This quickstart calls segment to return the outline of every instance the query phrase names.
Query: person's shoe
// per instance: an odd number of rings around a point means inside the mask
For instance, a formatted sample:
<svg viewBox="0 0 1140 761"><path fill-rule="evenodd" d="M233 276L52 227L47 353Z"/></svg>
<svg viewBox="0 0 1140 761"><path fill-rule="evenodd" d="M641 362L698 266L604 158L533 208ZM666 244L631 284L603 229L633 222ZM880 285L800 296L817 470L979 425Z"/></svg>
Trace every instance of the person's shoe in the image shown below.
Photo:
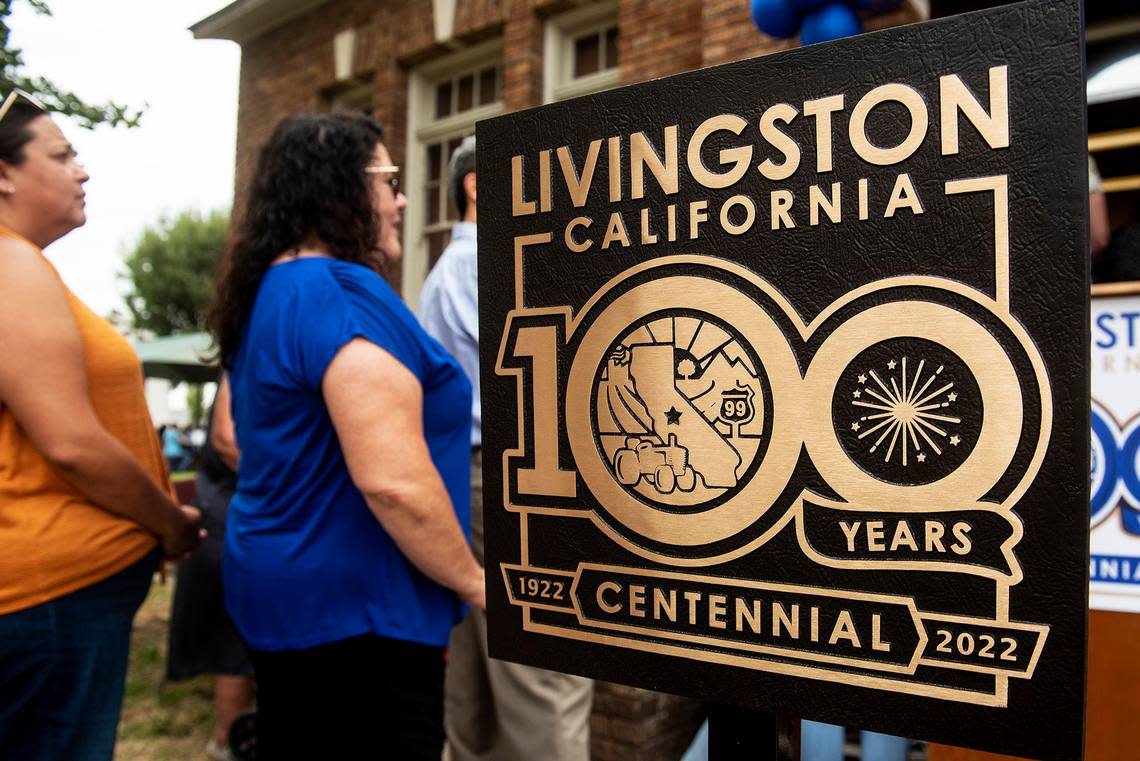
<svg viewBox="0 0 1140 761"><path fill-rule="evenodd" d="M205 750L207 757L213 761L236 761L236 759L227 745L218 744L211 738L207 743Z"/></svg>

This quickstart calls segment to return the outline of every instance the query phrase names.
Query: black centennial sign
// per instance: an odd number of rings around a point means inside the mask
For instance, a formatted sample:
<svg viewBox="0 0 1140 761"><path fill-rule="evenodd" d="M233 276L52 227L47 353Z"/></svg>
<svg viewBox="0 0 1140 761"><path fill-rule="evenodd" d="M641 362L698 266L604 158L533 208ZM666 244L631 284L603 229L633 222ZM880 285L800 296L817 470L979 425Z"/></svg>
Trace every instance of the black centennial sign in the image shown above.
<svg viewBox="0 0 1140 761"><path fill-rule="evenodd" d="M478 125L480 314L490 650L494 657L656 689L909 736L1042 758L1081 756L1086 635L1089 442L1087 194L1081 15L1077 1L1024 3L698 71L490 120Z"/></svg>

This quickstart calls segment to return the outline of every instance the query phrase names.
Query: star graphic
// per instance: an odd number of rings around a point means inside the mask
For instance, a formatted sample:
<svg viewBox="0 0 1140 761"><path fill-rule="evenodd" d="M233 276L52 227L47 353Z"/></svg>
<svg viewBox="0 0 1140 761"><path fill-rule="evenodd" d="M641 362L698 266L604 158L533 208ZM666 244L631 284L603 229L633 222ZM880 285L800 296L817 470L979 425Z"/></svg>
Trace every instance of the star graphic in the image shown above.
<svg viewBox="0 0 1140 761"><path fill-rule="evenodd" d="M860 390L854 390L853 393L853 397L858 398L861 394Z"/></svg>
<svg viewBox="0 0 1140 761"><path fill-rule="evenodd" d="M859 431L860 427L859 423L854 421L851 425L851 430L856 432Z"/></svg>
<svg viewBox="0 0 1140 761"><path fill-rule="evenodd" d="M896 365L896 361L892 359L887 364L888 369L892 369L891 370L895 369Z"/></svg>
<svg viewBox="0 0 1140 761"><path fill-rule="evenodd" d="M868 377L864 374L860 374L858 377L858 382L861 384L865 384Z"/></svg>
<svg viewBox="0 0 1140 761"><path fill-rule="evenodd" d="M920 462L925 462L926 458L926 457L925 453L921 453L917 456L917 460Z"/></svg>
<svg viewBox="0 0 1140 761"><path fill-rule="evenodd" d="M668 425L679 425L679 420L682 413L673 406L667 411L665 413Z"/></svg>
<svg viewBox="0 0 1140 761"><path fill-rule="evenodd" d="M950 437L949 441L951 445L956 446L960 443L961 439L958 435L954 435Z"/></svg>
<svg viewBox="0 0 1140 761"><path fill-rule="evenodd" d="M956 401L957 397L957 396L956 392L951 392L953 393L948 394L948 399L951 403L952 402Z"/></svg>

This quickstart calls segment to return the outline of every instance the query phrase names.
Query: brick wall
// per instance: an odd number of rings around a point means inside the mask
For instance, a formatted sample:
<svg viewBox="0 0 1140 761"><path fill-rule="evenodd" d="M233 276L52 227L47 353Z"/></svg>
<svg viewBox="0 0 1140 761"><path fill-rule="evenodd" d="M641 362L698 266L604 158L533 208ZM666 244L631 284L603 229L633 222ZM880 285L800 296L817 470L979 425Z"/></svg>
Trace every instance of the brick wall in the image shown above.
<svg viewBox="0 0 1140 761"><path fill-rule="evenodd" d="M333 69L333 38L344 29L355 29L358 35L353 75L373 83L375 115L386 125L389 147L397 163L405 159L408 77L409 67L473 42L501 35L504 47L504 105L509 112L541 103L543 20L563 10L583 4L581 0L458 0L454 27L455 40L442 45L435 42L431 5L425 0L330 0L312 11L243 45L240 82L235 199L242 198L256 160L257 150L278 121L288 114L321 109L342 84L336 81ZM620 72L625 84L786 49L797 44L795 40L781 41L764 36L752 23L746 0L619 0ZM868 30L914 21L914 12L908 8L869 20Z"/></svg>
<svg viewBox="0 0 1140 761"><path fill-rule="evenodd" d="M677 761L688 746L703 717L700 705L697 701L622 685L600 682L596 686L593 713L591 719L591 761Z"/></svg>

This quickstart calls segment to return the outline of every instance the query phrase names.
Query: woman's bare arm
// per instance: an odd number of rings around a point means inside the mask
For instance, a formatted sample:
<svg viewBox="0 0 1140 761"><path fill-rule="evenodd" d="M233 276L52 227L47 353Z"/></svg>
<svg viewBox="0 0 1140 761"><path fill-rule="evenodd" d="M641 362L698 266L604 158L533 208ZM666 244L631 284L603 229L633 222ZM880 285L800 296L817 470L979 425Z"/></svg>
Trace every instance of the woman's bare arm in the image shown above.
<svg viewBox="0 0 1140 761"><path fill-rule="evenodd" d="M240 454L237 444L231 406L231 396L228 378L228 374L223 374L219 384L214 403L211 419L211 446L222 461L233 471L237 471Z"/></svg>
<svg viewBox="0 0 1140 761"><path fill-rule="evenodd" d="M413 374L389 353L362 339L353 339L337 353L324 375L322 390L352 478L381 524L412 564L434 581L455 591L465 602L485 609L484 574L473 555L462 532L442 480L431 459L422 429L422 388Z"/></svg>
<svg viewBox="0 0 1140 761"><path fill-rule="evenodd" d="M0 240L0 363L0 403L8 407L33 444L68 482L104 510L132 520L158 536L167 555L177 557L197 546L199 517L196 509L176 505L125 446L104 429L90 403L82 343L62 288L38 253L20 240Z"/></svg>

